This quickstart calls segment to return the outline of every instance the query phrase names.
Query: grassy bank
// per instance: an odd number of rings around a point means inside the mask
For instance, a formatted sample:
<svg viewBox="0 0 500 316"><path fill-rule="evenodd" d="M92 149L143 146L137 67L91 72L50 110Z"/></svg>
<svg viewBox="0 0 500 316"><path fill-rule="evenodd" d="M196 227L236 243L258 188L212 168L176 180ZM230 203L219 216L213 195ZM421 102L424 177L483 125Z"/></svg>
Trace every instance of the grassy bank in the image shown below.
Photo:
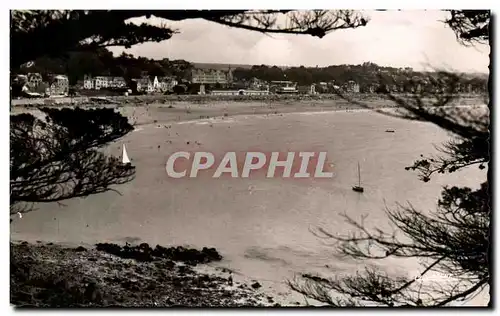
<svg viewBox="0 0 500 316"><path fill-rule="evenodd" d="M274 300L258 291L260 284L256 283L250 285L233 283L231 274L226 271L208 273L196 271L196 267L222 258L215 249L205 248L201 251L182 247L166 248L159 246L152 248L145 243L138 246L121 246L113 244L99 244L92 248L68 248L51 244L30 244L25 242L11 243L10 281L11 289L11 304L20 307L156 307L226 307L249 306L275 306Z"/></svg>

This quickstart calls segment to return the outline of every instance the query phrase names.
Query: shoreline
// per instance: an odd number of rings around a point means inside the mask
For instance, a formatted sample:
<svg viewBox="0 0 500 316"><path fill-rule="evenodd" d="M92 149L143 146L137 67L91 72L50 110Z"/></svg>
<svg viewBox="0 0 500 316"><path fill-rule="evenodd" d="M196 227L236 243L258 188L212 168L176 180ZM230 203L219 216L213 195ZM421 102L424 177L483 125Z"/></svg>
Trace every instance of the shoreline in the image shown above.
<svg viewBox="0 0 500 316"><path fill-rule="evenodd" d="M289 113L316 112L348 111L359 109L365 109L365 107L351 103L345 100L330 100L286 101L281 100L280 102L273 102L251 101L246 102L230 101L212 102L200 104L200 103L173 102L167 103L155 103L147 105L112 104L96 106L91 104L87 108L112 108L126 117L133 126L137 127L152 124L161 124L219 118L232 117L242 115L279 115ZM42 105L37 106L22 106L14 107L9 114L14 115L24 113L30 113L38 117L43 117L43 113L38 109L43 107L58 108L72 108L76 107L85 108L85 106L73 105L69 106L63 105L56 106ZM367 104L374 109L378 108L387 107L387 102L378 100Z"/></svg>
<svg viewBox="0 0 500 316"><path fill-rule="evenodd" d="M34 99L22 98L24 99L11 99L11 105L15 107L18 106L49 106L53 105L62 106L92 105L113 104L137 104L137 106L142 106L157 103L186 102L203 104L213 102L236 102L240 103L255 102L278 102L289 101L293 102L302 101L334 101L343 100L343 98L336 94L329 94L303 95L299 94L293 95L281 94L259 95L246 95L242 96L238 95L212 95L208 94L204 95L173 95L151 94L149 95L111 96L88 96L58 97ZM361 101L388 100L376 93L357 93L355 94L345 94L354 100ZM459 99L472 99L481 98L482 94L468 94L465 93L457 95ZM405 96L411 96L411 94L397 93L394 95Z"/></svg>
<svg viewBox="0 0 500 316"><path fill-rule="evenodd" d="M112 108L129 119L130 123L134 126L201 120L205 119L230 117L242 115L279 115L289 113L300 113L346 111L361 110L377 110L397 108L396 104L389 100L375 96L357 96L354 101L360 101L365 104L357 104L341 98L337 95L329 96L320 95L311 97L283 96L271 99L263 99L248 97L237 99L212 98L213 96L175 96L179 97L192 97L193 100L168 100L152 96L143 97L152 97L151 102L145 101L130 104L138 97L115 97L126 100L116 103L108 104L86 103L37 104L13 106L10 112L11 115L26 113L31 113L38 117L43 113L38 109L43 107L56 108L72 108L76 107L85 108ZM464 106L475 105L483 103L479 98L470 98L466 97L456 104L450 106ZM196 98L200 99L204 102L196 102Z"/></svg>

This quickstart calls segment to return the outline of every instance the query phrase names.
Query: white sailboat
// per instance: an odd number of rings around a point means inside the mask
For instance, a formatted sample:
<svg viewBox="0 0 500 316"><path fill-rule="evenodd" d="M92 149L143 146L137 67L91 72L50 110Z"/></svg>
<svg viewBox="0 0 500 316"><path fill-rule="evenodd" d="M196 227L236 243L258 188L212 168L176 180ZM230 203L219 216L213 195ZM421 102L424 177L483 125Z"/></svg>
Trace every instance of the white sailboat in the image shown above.
<svg viewBox="0 0 500 316"><path fill-rule="evenodd" d="M128 156L126 149L125 144L123 144L122 149L122 162L125 166L125 164L130 164L131 162Z"/></svg>
<svg viewBox="0 0 500 316"><path fill-rule="evenodd" d="M124 167L131 168L136 168L132 166L131 161L127 153L127 151L125 145L126 144L123 144L122 149L122 163Z"/></svg>

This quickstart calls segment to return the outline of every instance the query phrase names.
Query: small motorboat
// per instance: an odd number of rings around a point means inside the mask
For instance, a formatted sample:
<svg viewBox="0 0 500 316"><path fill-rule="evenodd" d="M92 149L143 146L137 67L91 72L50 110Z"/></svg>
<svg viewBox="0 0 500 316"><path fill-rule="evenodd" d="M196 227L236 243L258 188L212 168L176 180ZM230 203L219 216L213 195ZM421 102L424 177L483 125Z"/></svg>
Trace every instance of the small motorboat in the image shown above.
<svg viewBox="0 0 500 316"><path fill-rule="evenodd" d="M385 129L385 132L390 133L394 133L395 131L391 129L387 129L386 131Z"/></svg>

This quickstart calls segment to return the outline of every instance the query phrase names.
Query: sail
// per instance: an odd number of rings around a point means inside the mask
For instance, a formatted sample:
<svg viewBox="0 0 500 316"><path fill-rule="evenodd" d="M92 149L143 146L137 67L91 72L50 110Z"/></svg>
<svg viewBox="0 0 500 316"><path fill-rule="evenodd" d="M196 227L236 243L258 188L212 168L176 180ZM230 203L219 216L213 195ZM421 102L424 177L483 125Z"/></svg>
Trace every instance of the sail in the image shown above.
<svg viewBox="0 0 500 316"><path fill-rule="evenodd" d="M129 163L131 162L129 158L124 144L123 143L122 158L122 163L125 164Z"/></svg>

